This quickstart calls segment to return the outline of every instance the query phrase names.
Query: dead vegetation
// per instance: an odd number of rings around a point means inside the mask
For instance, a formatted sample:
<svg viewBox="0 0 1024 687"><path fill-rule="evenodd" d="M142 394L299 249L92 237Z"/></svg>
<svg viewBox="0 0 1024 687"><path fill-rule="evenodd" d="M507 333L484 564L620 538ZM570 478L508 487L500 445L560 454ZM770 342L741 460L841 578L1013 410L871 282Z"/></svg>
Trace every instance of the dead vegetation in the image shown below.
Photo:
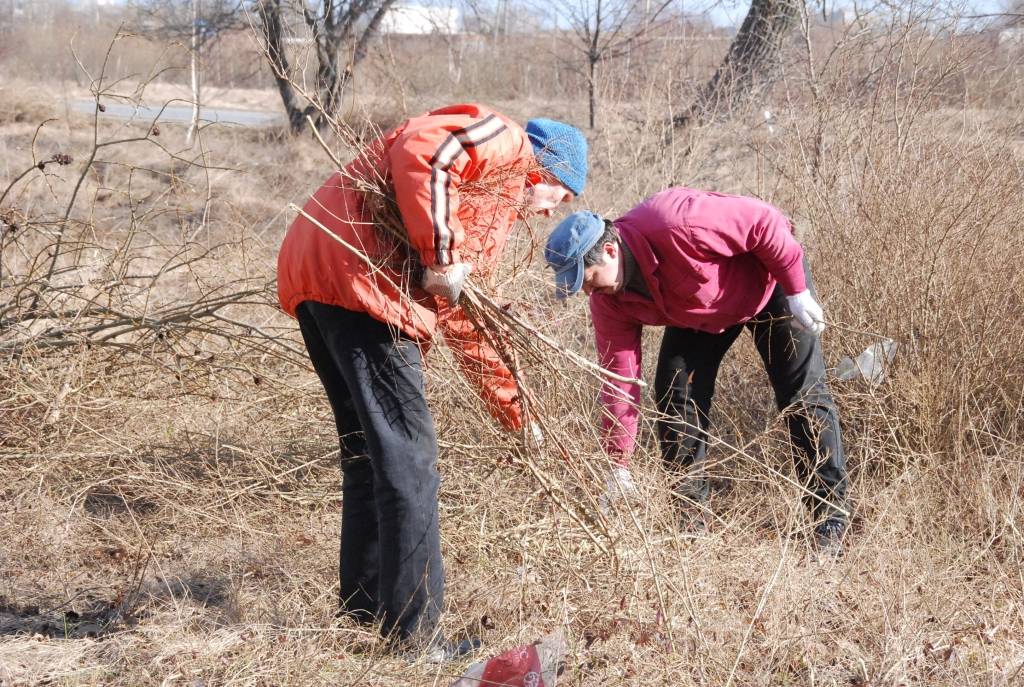
<svg viewBox="0 0 1024 687"><path fill-rule="evenodd" d="M428 391L441 438L441 521L448 580L446 630L479 634L497 651L564 627L571 646L564 682L576 685L1014 685L1024 680L1024 307L1022 162L1019 75L990 48L954 45L899 25L800 48L775 91L772 132L752 114L661 146L668 97L654 65L648 82L591 137L593 171L585 205L612 214L671 182L759 195L794 214L832 325L824 337L829 365L886 335L901 345L885 383L837 382L856 509L848 555L837 563L815 562L806 543L809 528L791 470L786 435L750 344L737 345L723 368L716 395L712 533L697 540L680 537L650 433L634 464L643 497L586 530L569 511L593 511L606 461L597 444L595 383L575 370L524 369L546 413L549 447L527 457L478 407L442 347L431 352ZM183 128L69 116L48 91L19 83L0 107L2 271L0 285L0 685L448 684L458 668L437 671L382 656L371 632L335 619L339 481L330 411L292 323L277 310L273 285L276 249L288 221L287 204L300 203L329 174L330 162L316 143L269 132L207 127L194 148L182 151ZM593 355L585 302L554 303L537 260L495 282L495 295L567 348ZM512 117L584 112L577 103L491 101ZM534 254L528 232L520 232L509 266ZM100 100L136 89L115 84ZM59 153L74 159L35 167ZM332 139L343 160L353 152Z"/></svg>

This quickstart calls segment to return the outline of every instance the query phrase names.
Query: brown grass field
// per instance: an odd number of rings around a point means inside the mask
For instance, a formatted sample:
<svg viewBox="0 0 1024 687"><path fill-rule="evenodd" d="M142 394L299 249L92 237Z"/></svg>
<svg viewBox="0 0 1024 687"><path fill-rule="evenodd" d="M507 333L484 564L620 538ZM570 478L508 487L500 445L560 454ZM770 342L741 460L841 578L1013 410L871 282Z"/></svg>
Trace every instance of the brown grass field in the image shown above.
<svg viewBox="0 0 1024 687"><path fill-rule="evenodd" d="M952 38L895 23L825 41L795 41L768 102L776 118L770 133L756 107L663 144L663 121L700 82L679 78L679 62L651 60L632 82L609 75L601 124L590 133L593 175L579 206L614 215L670 183L759 196L790 212L806 245L830 326L823 338L829 366L886 336L900 344L884 383L832 382L842 416L855 512L846 556L834 562L815 558L784 430L750 339L741 337L721 370L714 411L712 529L699 539L681 537L648 421L633 468L643 497L604 517L594 512L608 462L598 446L596 383L564 362L526 368L550 430L545 448L526 454L491 422L439 345L429 357L428 392L441 439L441 523L447 578L445 630L480 635L491 654L560 630L570 647L560 685L1024 686L1024 132L1021 52L982 37ZM180 125L127 124L67 110L89 83L48 79L13 69L0 87L0 211L0 685L448 685L464 666L411 665L383 653L372 633L336 618L340 482L330 411L293 323L276 308L275 256L290 214L330 174L331 162L313 139L271 130L209 125L189 150ZM478 99L517 119L548 115L583 124L586 102L557 92L525 94L506 84L401 92L384 79L349 100L344 117L355 130L385 125L450 100ZM521 228L502 274L487 289L569 349L594 355L585 300L555 302L537 247L553 222ZM112 66L101 102L137 92L156 104L188 93L164 79L148 84ZM277 106L267 81L246 90L217 86L214 103ZM30 168L58 152L72 155L71 164ZM647 362L656 359L659 332L648 332ZM342 160L354 152L330 138Z"/></svg>

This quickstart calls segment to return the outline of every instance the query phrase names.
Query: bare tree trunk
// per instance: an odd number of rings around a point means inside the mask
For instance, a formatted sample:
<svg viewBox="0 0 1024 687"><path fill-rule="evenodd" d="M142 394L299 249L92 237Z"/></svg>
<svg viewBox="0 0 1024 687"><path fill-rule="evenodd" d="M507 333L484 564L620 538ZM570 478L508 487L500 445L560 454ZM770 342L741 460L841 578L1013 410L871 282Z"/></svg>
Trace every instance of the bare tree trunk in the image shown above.
<svg viewBox="0 0 1024 687"><path fill-rule="evenodd" d="M594 129L596 124L597 106L597 96L596 92L597 84L597 66L598 60L591 56L589 60L588 85L589 115L589 128Z"/></svg>
<svg viewBox="0 0 1024 687"><path fill-rule="evenodd" d="M749 11L726 56L714 75L701 91L696 100L686 112L673 118L673 126L681 127L696 123L704 123L716 117L728 117L736 106L754 96L770 82L777 67L783 42L797 23L801 0L753 0Z"/></svg>
<svg viewBox="0 0 1024 687"><path fill-rule="evenodd" d="M281 0L261 0L257 8L264 37L267 42L267 56L274 74L276 83L288 118L290 130L294 134L300 133L305 125L305 117L316 110L311 104L304 109L299 107L297 97L290 81L290 67L284 47L284 40L281 13Z"/></svg>
<svg viewBox="0 0 1024 687"><path fill-rule="evenodd" d="M320 97L324 112L317 120L317 127L322 130L327 124L327 115L333 115L340 109L342 96L353 76L355 67L367 56L370 42L378 33L383 20L396 0L383 0L374 13L353 46L352 52L344 69L338 71L338 60L339 48L350 37L354 30L350 27L342 27L344 37L336 39L333 55L328 58L329 69L323 70L325 81L321 83Z"/></svg>
<svg viewBox="0 0 1024 687"><path fill-rule="evenodd" d="M590 33L590 42L588 54L588 69L589 128L594 129L596 125L597 107L597 72L598 64L604 57L601 51L602 30L604 19L603 13L604 7L603 0L597 0L595 7L594 24Z"/></svg>
<svg viewBox="0 0 1024 687"><path fill-rule="evenodd" d="M201 0L191 0L191 19L192 23L191 34L191 57L190 64L192 100L192 111L190 123L186 136L186 146L191 147L199 125L200 105L199 47L198 5Z"/></svg>
<svg viewBox="0 0 1024 687"><path fill-rule="evenodd" d="M274 72L276 81L287 115L291 132L298 135L307 125L307 117L319 113L315 123L319 129L327 126L329 118L334 116L340 108L343 93L351 78L356 65L366 57L370 42L377 34L385 16L396 0L379 0L348 9L338 17L332 4L320 9L325 13L320 19L307 7L302 7L306 23L312 31L318 65L315 97L318 102L302 107L290 80L290 67L284 47L282 12L282 0L260 0L257 9L266 46L266 55ZM339 55L350 45L352 51L343 70L339 68ZM370 11L374 12L362 30L356 28Z"/></svg>

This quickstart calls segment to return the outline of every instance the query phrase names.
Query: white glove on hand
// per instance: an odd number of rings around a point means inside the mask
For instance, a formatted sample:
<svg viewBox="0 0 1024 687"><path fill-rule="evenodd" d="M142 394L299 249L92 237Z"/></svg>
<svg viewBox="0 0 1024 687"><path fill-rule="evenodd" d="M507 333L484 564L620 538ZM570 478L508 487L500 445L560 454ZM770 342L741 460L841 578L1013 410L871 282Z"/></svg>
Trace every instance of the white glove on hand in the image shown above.
<svg viewBox="0 0 1024 687"><path fill-rule="evenodd" d="M787 296L788 307L793 317L794 325L799 329L810 332L815 335L820 335L825 329L824 313L821 307L807 289L793 296Z"/></svg>
<svg viewBox="0 0 1024 687"><path fill-rule="evenodd" d="M424 272L422 283L423 288L431 294L447 299L451 305L456 305L460 296L464 281L472 270L472 265L467 263L456 263L446 268L438 267L429 267Z"/></svg>
<svg viewBox="0 0 1024 687"><path fill-rule="evenodd" d="M637 495L637 490L629 469L623 466L616 465L611 470L606 479L605 491L599 499L599 507L603 514L608 514L612 505L622 500L632 498Z"/></svg>

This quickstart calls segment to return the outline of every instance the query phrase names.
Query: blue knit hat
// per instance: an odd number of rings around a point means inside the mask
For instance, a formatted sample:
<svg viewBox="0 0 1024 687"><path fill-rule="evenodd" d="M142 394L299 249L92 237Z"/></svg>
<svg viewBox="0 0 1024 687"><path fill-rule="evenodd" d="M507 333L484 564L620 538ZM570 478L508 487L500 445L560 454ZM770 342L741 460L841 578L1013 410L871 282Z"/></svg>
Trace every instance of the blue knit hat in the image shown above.
<svg viewBox="0 0 1024 687"><path fill-rule="evenodd" d="M588 147L586 139L580 130L568 124L548 119L539 118L529 120L525 128L539 162L563 184L577 196L583 193L588 171L587 151Z"/></svg>
<svg viewBox="0 0 1024 687"><path fill-rule="evenodd" d="M605 221L601 216L591 212L581 211L573 213L560 222L548 237L545 250L545 260L555 271L556 297L565 298L576 293L581 289L584 279L584 257L598 242L605 230Z"/></svg>

